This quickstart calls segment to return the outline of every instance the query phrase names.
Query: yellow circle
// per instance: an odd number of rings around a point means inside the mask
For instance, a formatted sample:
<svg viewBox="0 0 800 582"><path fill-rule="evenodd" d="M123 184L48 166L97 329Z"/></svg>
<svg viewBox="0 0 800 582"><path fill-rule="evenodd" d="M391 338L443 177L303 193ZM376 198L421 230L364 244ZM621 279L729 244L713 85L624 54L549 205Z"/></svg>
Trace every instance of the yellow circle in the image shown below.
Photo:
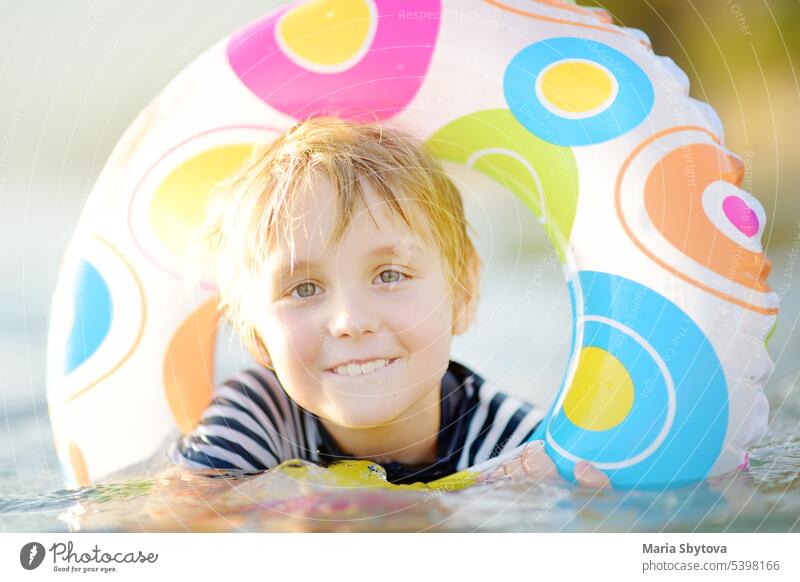
<svg viewBox="0 0 800 582"><path fill-rule="evenodd" d="M577 426L586 430L599 431L611 429L623 421L632 407L634 398L634 387L628 371L617 358L605 350L591 346L582 349L574 379L564 402L563 409L568 419Z"/></svg>
<svg viewBox="0 0 800 582"><path fill-rule="evenodd" d="M324 67L329 67L343 64L355 58L369 38L373 19L369 4L365 1L323 0L302 5L285 14L281 19L278 25L277 33L285 48L301 61Z"/></svg>
<svg viewBox="0 0 800 582"><path fill-rule="evenodd" d="M154 232L163 245L176 257L184 256L193 234L205 218L208 201L214 188L219 182L233 174L251 154L253 145L238 144L213 148L188 159L176 168L167 176L154 193L150 204L149 213L150 222Z"/></svg>
<svg viewBox="0 0 800 582"><path fill-rule="evenodd" d="M564 61L553 65L542 74L541 83L542 96L554 107L570 113L581 113L593 110L603 105L611 96L613 89L613 82L606 70L594 64L581 61Z"/></svg>

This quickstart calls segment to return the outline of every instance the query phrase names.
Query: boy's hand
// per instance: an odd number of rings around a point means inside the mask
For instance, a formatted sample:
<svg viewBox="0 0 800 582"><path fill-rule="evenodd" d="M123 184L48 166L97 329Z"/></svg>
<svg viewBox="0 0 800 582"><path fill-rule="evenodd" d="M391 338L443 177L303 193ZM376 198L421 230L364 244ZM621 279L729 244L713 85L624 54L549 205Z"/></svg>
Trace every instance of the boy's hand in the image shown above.
<svg viewBox="0 0 800 582"><path fill-rule="evenodd" d="M554 464L545 451L543 441L532 441L526 445L517 456L481 476L481 480L491 480L507 477L521 477L526 476L535 478L539 480L556 480L561 478ZM611 488L610 482L606 476L586 461L579 461L575 466L575 478L578 484L584 487L595 488Z"/></svg>

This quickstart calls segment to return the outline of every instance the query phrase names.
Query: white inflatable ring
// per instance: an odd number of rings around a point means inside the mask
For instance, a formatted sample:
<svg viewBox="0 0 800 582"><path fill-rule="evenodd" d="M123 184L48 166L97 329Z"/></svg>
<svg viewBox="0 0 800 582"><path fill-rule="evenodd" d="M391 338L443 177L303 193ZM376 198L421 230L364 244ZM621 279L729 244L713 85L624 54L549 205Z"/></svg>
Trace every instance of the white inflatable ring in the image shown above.
<svg viewBox="0 0 800 582"><path fill-rule="evenodd" d="M766 215L756 199L741 189L742 163L724 148L721 124L711 108L688 97L688 78L667 58L654 55L644 34L612 25L606 13L558 1L490 0L466 3L453 0L330 0L285 6L210 48L171 82L138 117L118 143L91 193L65 258L56 291L48 350L48 395L57 448L71 483L86 484L155 454L170 435L193 428L212 395L217 316L213 281L189 288L183 275L187 241L203 217L210 186L236 169L256 144L265 144L300 119L323 114L396 123L424 138L439 157L486 173L514 191L542 221L561 259L573 302L572 353L562 387L538 433L564 476L571 476L574 461L585 458L607 473L615 487L661 487L684 483L731 470L744 462L747 447L765 431L768 409L762 389L773 365L763 344L777 317L777 297L765 282L770 266L760 244Z"/></svg>

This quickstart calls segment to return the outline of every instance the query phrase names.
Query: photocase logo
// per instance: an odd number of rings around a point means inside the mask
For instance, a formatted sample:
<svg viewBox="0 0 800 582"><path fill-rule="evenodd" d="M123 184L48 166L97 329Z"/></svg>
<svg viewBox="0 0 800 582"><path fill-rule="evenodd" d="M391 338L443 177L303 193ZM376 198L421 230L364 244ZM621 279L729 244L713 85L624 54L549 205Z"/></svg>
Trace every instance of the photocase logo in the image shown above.
<svg viewBox="0 0 800 582"><path fill-rule="evenodd" d="M27 570L33 570L40 566L44 559L46 552L44 546L37 542L29 542L23 546L20 552L20 562L23 568Z"/></svg>

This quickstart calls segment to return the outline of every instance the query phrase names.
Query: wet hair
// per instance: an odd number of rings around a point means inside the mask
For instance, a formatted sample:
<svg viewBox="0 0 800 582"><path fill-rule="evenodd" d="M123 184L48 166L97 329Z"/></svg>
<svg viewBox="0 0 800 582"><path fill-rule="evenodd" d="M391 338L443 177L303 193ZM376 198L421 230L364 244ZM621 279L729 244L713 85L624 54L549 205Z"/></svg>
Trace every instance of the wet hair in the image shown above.
<svg viewBox="0 0 800 582"><path fill-rule="evenodd" d="M268 352L247 310L248 277L258 277L267 258L269 243L276 236L286 237L294 261L294 251L289 234L294 220L293 204L318 173L328 178L337 194L336 218L331 242L339 243L362 202L367 207L363 185L365 180L391 212L400 217L414 234L437 246L444 259L454 307L454 325L457 305L466 305L464 330L472 319L477 302L480 261L469 237L460 194L439 163L419 142L401 131L375 123L353 123L330 117L318 117L296 124L267 146L259 150L232 176L218 186L199 236L214 260L219 291L218 306L252 355L262 363L269 365Z"/></svg>

